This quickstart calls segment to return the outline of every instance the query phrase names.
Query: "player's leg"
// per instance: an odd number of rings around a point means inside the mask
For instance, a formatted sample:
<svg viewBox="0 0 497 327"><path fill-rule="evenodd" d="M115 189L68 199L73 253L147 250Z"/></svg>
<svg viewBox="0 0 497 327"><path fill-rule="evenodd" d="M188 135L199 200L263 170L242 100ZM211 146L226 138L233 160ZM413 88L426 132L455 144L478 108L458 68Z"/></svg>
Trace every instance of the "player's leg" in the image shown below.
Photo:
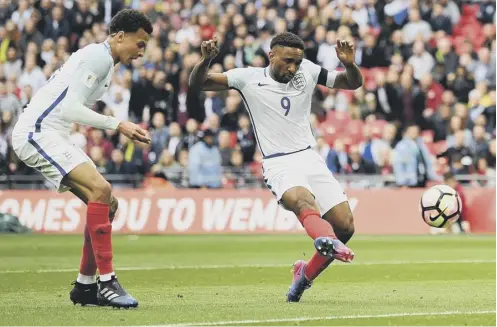
<svg viewBox="0 0 497 327"><path fill-rule="evenodd" d="M326 221L330 223L338 240L345 244L350 240L354 233L353 216L349 206L348 202L343 202L328 210L323 217ZM328 255L324 255L323 251L327 254L333 247L337 247L337 245L333 245L333 242L325 238L316 239L316 246L318 250L314 255L309 262L309 268L307 271L307 277L312 280L313 280L333 262L335 258ZM315 265L311 264L315 262L317 263Z"/></svg>
<svg viewBox="0 0 497 327"><path fill-rule="evenodd" d="M297 261L294 265L294 279L287 295L287 301L292 302L299 302L304 290L310 287L315 277L316 272L326 265L331 259L335 257L343 261L351 261L354 254L337 239L330 223L322 218L319 207L312 193L304 187L294 187L285 192L281 198L281 203L286 209L291 211L296 215L308 234L315 242L315 246L317 250L309 262L301 261ZM323 245L329 246L325 255L319 251L323 251Z"/></svg>
<svg viewBox="0 0 497 327"><path fill-rule="evenodd" d="M118 282L113 270L112 261L113 256L112 251L111 232L112 226L109 220L111 201L111 186L96 169L91 163L83 163L72 170L66 177L64 183L81 196L87 199L88 203L87 216L87 224L96 264L100 274L98 298L99 304L125 308L138 306L138 302L123 289Z"/></svg>
<svg viewBox="0 0 497 327"><path fill-rule="evenodd" d="M74 286L70 293L70 299L74 304L78 303L82 305L98 305L97 294L98 288L96 278L97 267L95 257L93 252L90 234L88 227L88 225L85 225L83 246L82 251L79 274L76 280L73 284ZM116 198L112 196L110 206L109 220L111 224L113 220L118 207L118 202ZM78 189L74 188L74 189L69 190L86 204L88 203L88 200L84 194Z"/></svg>
<svg viewBox="0 0 497 327"><path fill-rule="evenodd" d="M323 213L323 220L329 223L333 229L336 239L331 239L326 237L322 237L315 240L315 244L317 251L308 263L307 276L310 280L314 280L321 272L329 266L334 259L338 259L342 261L350 262L354 256L353 252L345 245L350 239L354 233L354 229L353 216L348 203L348 200L340 184L330 172L321 158L316 158L313 167L313 172L309 178L310 184L314 191L321 213ZM338 250L339 253L334 255L329 254Z"/></svg>

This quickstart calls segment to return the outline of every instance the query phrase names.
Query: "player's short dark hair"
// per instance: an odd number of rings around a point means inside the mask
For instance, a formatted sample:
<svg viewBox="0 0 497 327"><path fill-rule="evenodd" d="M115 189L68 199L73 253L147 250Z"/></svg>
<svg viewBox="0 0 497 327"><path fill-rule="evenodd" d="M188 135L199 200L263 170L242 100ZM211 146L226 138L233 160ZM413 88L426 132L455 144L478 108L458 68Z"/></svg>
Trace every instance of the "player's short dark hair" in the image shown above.
<svg viewBox="0 0 497 327"><path fill-rule="evenodd" d="M270 47L272 49L276 46L288 47L297 48L303 50L305 49L304 43L302 39L298 36L290 32L285 32L278 34L271 40Z"/></svg>
<svg viewBox="0 0 497 327"><path fill-rule="evenodd" d="M136 10L130 9L125 9L118 12L112 19L110 23L109 29L109 33L112 34L120 32L120 31L133 33L138 31L141 27L147 34L151 34L153 30L152 24L148 17L141 12Z"/></svg>

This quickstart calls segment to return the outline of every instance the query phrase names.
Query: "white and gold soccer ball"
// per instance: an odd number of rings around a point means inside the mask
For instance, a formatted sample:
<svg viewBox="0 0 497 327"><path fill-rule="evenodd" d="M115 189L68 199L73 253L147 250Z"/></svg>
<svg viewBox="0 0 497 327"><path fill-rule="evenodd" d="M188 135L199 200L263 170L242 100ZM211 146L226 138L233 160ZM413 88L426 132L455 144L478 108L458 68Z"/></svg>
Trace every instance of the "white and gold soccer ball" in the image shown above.
<svg viewBox="0 0 497 327"><path fill-rule="evenodd" d="M457 192L452 188L446 185L437 185L430 188L423 193L420 203L420 209L423 220L430 226L438 228L444 228L448 226L459 219L462 209L461 200Z"/></svg>

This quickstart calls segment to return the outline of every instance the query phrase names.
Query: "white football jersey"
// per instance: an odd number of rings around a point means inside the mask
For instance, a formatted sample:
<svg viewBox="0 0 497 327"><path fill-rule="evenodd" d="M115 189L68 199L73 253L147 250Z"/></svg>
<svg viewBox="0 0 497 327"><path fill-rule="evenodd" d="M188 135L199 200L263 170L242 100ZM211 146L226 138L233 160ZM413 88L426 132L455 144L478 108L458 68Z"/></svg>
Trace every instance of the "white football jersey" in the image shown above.
<svg viewBox="0 0 497 327"><path fill-rule="evenodd" d="M311 110L311 100L322 68L308 60L304 59L298 71L292 80L286 84L280 83L271 78L269 74L269 67L263 68L257 68L253 67L232 69L224 73L227 77L229 87L238 90L243 100L250 117L258 144L264 157L268 158L303 150L316 145L315 138L312 132L309 117ZM329 84L333 85L336 72L332 72L328 77Z"/></svg>
<svg viewBox="0 0 497 327"><path fill-rule="evenodd" d="M109 44L105 42L98 44L92 44L85 47L72 54L68 59L50 78L45 85L38 90L20 116L15 128L17 132L25 133L34 132L55 131L63 135L69 135L72 122L61 116L61 108L69 88L75 90L84 100L84 106L90 108L102 97L109 87L112 77L114 65Z"/></svg>

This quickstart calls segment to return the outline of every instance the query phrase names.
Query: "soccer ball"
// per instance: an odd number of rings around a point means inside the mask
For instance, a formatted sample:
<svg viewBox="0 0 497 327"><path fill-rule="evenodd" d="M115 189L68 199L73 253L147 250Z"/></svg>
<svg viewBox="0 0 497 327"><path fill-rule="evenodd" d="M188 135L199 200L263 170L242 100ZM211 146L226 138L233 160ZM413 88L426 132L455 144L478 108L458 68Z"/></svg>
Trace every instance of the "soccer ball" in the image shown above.
<svg viewBox="0 0 497 327"><path fill-rule="evenodd" d="M421 198L420 209L423 220L430 226L438 228L443 228L448 226L459 219L462 209L461 204L461 200L457 192L452 188L446 185L436 185L425 191Z"/></svg>

